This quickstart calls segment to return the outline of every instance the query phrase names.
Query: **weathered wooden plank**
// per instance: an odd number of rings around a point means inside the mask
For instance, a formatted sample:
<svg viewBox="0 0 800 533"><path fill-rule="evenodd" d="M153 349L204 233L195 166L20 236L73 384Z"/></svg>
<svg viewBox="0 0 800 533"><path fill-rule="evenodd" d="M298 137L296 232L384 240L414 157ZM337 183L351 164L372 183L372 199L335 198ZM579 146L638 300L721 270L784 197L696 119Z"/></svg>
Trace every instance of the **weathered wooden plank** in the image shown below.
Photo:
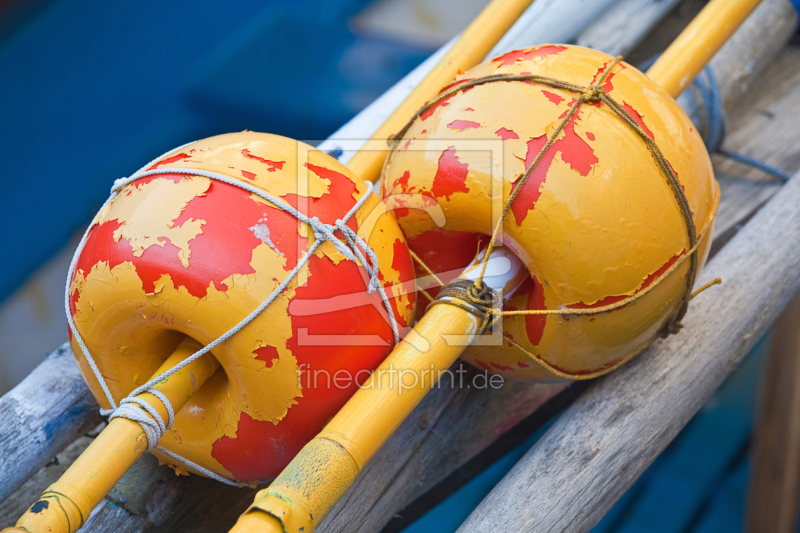
<svg viewBox="0 0 800 533"><path fill-rule="evenodd" d="M21 383L0 399L0 501L5 500L15 489L52 459L62 449L101 421L97 405L81 377L68 344L64 344L49 356Z"/></svg>
<svg viewBox="0 0 800 533"><path fill-rule="evenodd" d="M772 198L722 251L711 260L699 278L698 285L720 276L725 282L695 299L684 321L685 328L678 334L654 344L630 364L594 383L509 473L470 516L459 531L589 531L666 446L778 316L800 287L800 172Z"/></svg>
<svg viewBox="0 0 800 533"><path fill-rule="evenodd" d="M645 530L649 533L697 533L694 526L695 521L708 505L709 495L715 493L721 482L728 474L730 468L747 448L753 425L754 413L753 407L758 397L758 377L762 372L769 342L767 338L762 338L721 386L681 432L679 437L663 452L625 495L628 500L621 499L594 529L591 533L638 533ZM741 529L741 511L738 515Z"/></svg>
<svg viewBox="0 0 800 533"><path fill-rule="evenodd" d="M603 51L611 55L625 55L638 45L651 29L677 5L682 0L622 0L613 6L600 16L577 37L576 44Z"/></svg>
<svg viewBox="0 0 800 533"><path fill-rule="evenodd" d="M496 45L487 57L495 57L511 50L546 43L560 43L569 42L576 38L589 25L620 0L536 0L532 6Z"/></svg>
<svg viewBox="0 0 800 533"><path fill-rule="evenodd" d="M710 63L710 67L719 86L724 111L730 113L744 99L744 95L749 93L751 101L758 98L758 94L749 91L751 85L759 80L771 63L762 59L775 57L796 30L798 16L797 11L788 0L764 0L716 55ZM678 100L693 121L702 132L707 132L709 127L706 111L697 90L686 90ZM796 69L790 69L784 74L791 78L798 74ZM743 54L746 60L740 59Z"/></svg>
<svg viewBox="0 0 800 533"><path fill-rule="evenodd" d="M790 173L800 168L800 148L796 139L796 126L800 120L800 90L795 90L800 84L800 49L788 46L778 56L776 60L753 85L749 95L751 106L742 106L747 112L729 114L730 133L723 144L726 149L751 155L784 171ZM720 234L730 229L755 208L763 203L780 188L780 184L762 172L732 161L722 156L717 155L712 157L725 201L720 205L715 226L715 233Z"/></svg>
<svg viewBox="0 0 800 533"><path fill-rule="evenodd" d="M773 58L782 49L794 33L797 26L798 14L796 9L789 0L763 0L748 19L715 56L711 66L719 83L722 96L723 105L728 113L735 106L741 105L742 101L750 97L745 97L754 81L758 80L770 62L759 58ZM798 73L796 68L785 73L790 76ZM743 53L749 58L745 61L737 59Z"/></svg>
<svg viewBox="0 0 800 533"><path fill-rule="evenodd" d="M32 503L38 499L44 488L50 485L57 480L92 441L93 437L86 435L78 438L61 451L44 467L37 472L6 499L0 502L0 528L13 525L22 513L28 509ZM94 434L96 428L90 434Z"/></svg>
<svg viewBox="0 0 800 533"><path fill-rule="evenodd" d="M753 465L745 530L752 533L793 533L797 531L798 511L798 498L800 494L800 328L800 297L795 297L778 321L775 326L759 403L758 418L753 440Z"/></svg>

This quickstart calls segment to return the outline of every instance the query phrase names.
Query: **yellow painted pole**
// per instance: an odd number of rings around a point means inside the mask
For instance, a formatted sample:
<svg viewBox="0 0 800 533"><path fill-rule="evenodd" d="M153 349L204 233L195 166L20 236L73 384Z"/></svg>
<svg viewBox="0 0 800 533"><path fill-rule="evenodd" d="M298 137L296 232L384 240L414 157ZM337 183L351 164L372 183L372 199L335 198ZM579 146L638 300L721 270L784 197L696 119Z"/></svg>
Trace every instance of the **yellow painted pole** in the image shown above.
<svg viewBox="0 0 800 533"><path fill-rule="evenodd" d="M359 472L470 344L481 324L479 318L459 307L447 305L436 305L430 309L319 435L309 442L271 485L258 493L254 503L230 531L237 533L295 532L312 533L314 529L355 480ZM510 268L495 288L507 293L517 287L528 274L521 262L507 248L497 247L492 253L492 261L507 257ZM461 277L475 280L481 265L472 265Z"/></svg>
<svg viewBox="0 0 800 533"><path fill-rule="evenodd" d="M668 92L673 98L677 98L702 70L742 23L758 5L762 0L711 0L658 59L647 72L648 76Z"/></svg>
<svg viewBox="0 0 800 533"><path fill-rule="evenodd" d="M372 139L383 141L399 131L422 105L431 99L461 71L465 71L480 63L534 0L492 0L462 34L453 46L432 70L372 136ZM363 180L374 182L378 180L383 163L387 154L388 147L380 150L360 150L347 164L348 168Z"/></svg>
<svg viewBox="0 0 800 533"><path fill-rule="evenodd" d="M92 511L147 448L146 434L138 423L122 418L115 418L61 477L57 482L50 486L17 522L15 527L4 529L2 533L74 533L82 526ZM176 413L192 395L218 368L219 364L213 356L205 354L154 387L169 399ZM195 341L187 337L152 377L162 374L203 347ZM155 408L164 422L168 422L168 413L161 401L149 392L138 395Z"/></svg>

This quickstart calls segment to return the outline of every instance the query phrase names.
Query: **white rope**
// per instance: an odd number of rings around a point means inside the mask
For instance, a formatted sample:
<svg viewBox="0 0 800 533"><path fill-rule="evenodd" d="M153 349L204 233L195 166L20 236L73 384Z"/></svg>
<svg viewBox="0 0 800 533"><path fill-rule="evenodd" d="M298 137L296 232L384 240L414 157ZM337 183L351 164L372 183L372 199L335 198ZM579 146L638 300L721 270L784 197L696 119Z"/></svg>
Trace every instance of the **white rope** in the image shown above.
<svg viewBox="0 0 800 533"><path fill-rule="evenodd" d="M102 415L110 415L110 419L125 418L139 423L147 437L148 451L154 448L193 469L220 482L235 486L239 484L223 477L158 445L159 441L174 422L174 410L167 397L156 389L155 385L182 369L232 337L259 315L265 308L271 304L296 276L321 244L326 241L330 242L350 260L360 262L369 274L368 293L378 290L387 311L395 343L399 343L399 332L392 308L384 288L380 285L377 255L361 237L345 223L349 220L366 201L372 192L373 185L367 181L367 191L343 217L331 225L322 223L317 217L309 217L285 202L253 186L214 172L180 168L167 168L139 172L129 177L115 180L110 195L82 237L74 255L68 273L65 294L65 309L70 330L112 408L100 410ZM71 284L78 260L85 246L89 233L103 212L124 187L141 178L164 174L179 174L201 176L241 188L269 202L310 226L315 236L315 241L277 288L253 311L231 329L175 366L134 390L117 405L98 367L76 327L70 309ZM166 408L170 420L165 424L156 409L145 400L136 396L147 391L158 398ZM333 234L338 230L345 236L346 244Z"/></svg>

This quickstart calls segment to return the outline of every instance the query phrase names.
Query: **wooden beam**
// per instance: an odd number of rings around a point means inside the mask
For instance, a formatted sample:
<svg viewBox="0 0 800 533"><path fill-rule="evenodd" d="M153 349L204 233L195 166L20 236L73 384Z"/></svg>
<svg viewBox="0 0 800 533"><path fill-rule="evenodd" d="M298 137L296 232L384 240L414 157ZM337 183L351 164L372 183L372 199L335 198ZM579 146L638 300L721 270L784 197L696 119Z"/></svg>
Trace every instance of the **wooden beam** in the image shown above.
<svg viewBox="0 0 800 533"><path fill-rule="evenodd" d="M65 344L51 354L23 381L0 399L0 457L2 461L0 468L0 502L8 496L27 479L45 465L66 446L101 422L98 407L79 372L69 345Z"/></svg>
<svg viewBox="0 0 800 533"><path fill-rule="evenodd" d="M721 276L723 283L694 299L684 320L685 327L679 334L654 344L630 364L595 382L571 407L480 504L458 531L589 531L669 443L769 327L800 288L800 176L798 172L706 267L697 285Z"/></svg>
<svg viewBox="0 0 800 533"><path fill-rule="evenodd" d="M749 489L746 531L753 533L793 533L797 531L798 507L800 492L800 327L800 297L795 297L774 327L767 363L767 372L763 382L756 429L754 433L752 476Z"/></svg>
<svg viewBox="0 0 800 533"><path fill-rule="evenodd" d="M611 55L626 55L632 50L646 37L649 30L661 21L681 0L622 0L600 16L577 37L576 44L603 51ZM641 28L646 28L648 31L642 32Z"/></svg>

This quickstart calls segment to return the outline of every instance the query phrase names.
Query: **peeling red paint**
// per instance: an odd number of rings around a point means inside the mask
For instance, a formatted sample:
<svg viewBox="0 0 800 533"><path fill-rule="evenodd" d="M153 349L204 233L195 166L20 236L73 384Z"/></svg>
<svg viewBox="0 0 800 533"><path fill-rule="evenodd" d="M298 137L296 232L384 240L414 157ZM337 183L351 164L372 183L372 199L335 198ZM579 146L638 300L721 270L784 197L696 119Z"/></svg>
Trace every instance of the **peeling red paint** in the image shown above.
<svg viewBox="0 0 800 533"><path fill-rule="evenodd" d="M334 296L367 291L362 268L349 260L335 264L326 256L313 255L308 264L310 274L308 284L297 288L293 301L306 300L306 305L318 306L318 313L300 316L291 315L292 335L286 342L286 346L294 355L301 370L301 383L314 383L313 376L317 374L316 386L304 386L302 395L276 426L270 421L257 421L245 413L241 414L235 438L223 437L212 444L212 456L238 479L268 479L277 475L305 443L321 430L327 422L356 390L359 383L352 382L343 387L335 384L333 376L339 371L363 381L371 370L377 367L391 349L392 334L390 327L378 310L384 308L379 294L374 292L369 305L340 310L332 309L326 300ZM374 335L387 342L385 346L337 346L345 335ZM303 328L319 342L331 339L331 345L309 345L299 341L299 332Z"/></svg>
<svg viewBox="0 0 800 533"><path fill-rule="evenodd" d="M281 197L285 201L302 212L306 212L305 206L297 203L301 197L304 203L308 202L307 215L312 217L317 216L322 223L333 224L346 213L353 204L357 190L355 183L345 175L337 171L305 162L305 167L322 179L328 181L328 193L318 198L311 197L307 198L292 194L287 194ZM357 225L355 217L351 217L347 222L347 226L357 231ZM338 231L336 235L343 237Z"/></svg>
<svg viewBox="0 0 800 533"><path fill-rule="evenodd" d="M670 162L667 159L667 163L674 174L680 185L682 191L685 192L685 187L681 182L680 184L679 176L677 172ZM694 214L693 211L690 210L691 213Z"/></svg>
<svg viewBox="0 0 800 533"><path fill-rule="evenodd" d="M189 158L190 156L184 153L181 153L174 156L170 157L158 162L147 170L153 170L158 168L161 166L179 161L185 159Z"/></svg>
<svg viewBox="0 0 800 533"><path fill-rule="evenodd" d="M644 121L643 117L631 106L623 101L623 107L632 117L639 125L650 138L654 140L654 135L652 131L648 128Z"/></svg>
<svg viewBox="0 0 800 533"><path fill-rule="evenodd" d="M595 164L599 162L592 149L575 131L575 125L577 114L575 118L564 127L564 136L554 143L553 147L561 153L561 159L582 176L587 176Z"/></svg>
<svg viewBox="0 0 800 533"><path fill-rule="evenodd" d="M449 105L449 101L456 95L454 94L443 99L424 112L420 115L420 119L423 121L433 115L436 110L441 107L445 107ZM455 86L472 80L469 78L455 81L444 87L440 92L441 93ZM474 87L470 87L461 91L462 94L466 93Z"/></svg>
<svg viewBox="0 0 800 533"><path fill-rule="evenodd" d="M463 120L455 120L447 125L447 129L452 129L462 131L469 129L473 129L480 128L481 124L477 122L473 121Z"/></svg>
<svg viewBox="0 0 800 533"><path fill-rule="evenodd" d="M268 225L272 242L286 257L289 271L296 264L298 243L305 245L305 239L298 236L298 221L282 210L254 202L247 191L222 182L212 181L206 193L191 200L178 218L172 221L173 227L178 227L190 220L205 220L201 233L189 242L190 255L188 268L183 267L178 254L180 250L165 237L159 239L163 246L153 245L144 250L141 257L135 257L130 243L126 238L115 242L113 234L122 224L115 218L92 228L77 266L87 276L93 266L102 261L112 268L127 261L133 264L146 292L155 292L155 282L165 274L169 275L175 285L185 287L189 293L199 298L205 297L211 283L219 290L227 290L228 286L222 282L233 274L253 274L255 269L250 265L253 250L263 242L248 229L261 222ZM181 175L163 175L159 179L182 179ZM225 254L218 253L221 248L228 250ZM259 222L266 214L268 221Z"/></svg>
<svg viewBox="0 0 800 533"><path fill-rule="evenodd" d="M432 183L431 192L434 197L441 198L443 197L449 200L451 195L457 192L468 192L469 190L465 183L468 172L468 164L460 162L456 154L455 146L451 146L443 152L438 161L438 167Z"/></svg>
<svg viewBox="0 0 800 533"><path fill-rule="evenodd" d="M406 170L400 178L395 181L395 187L400 187L404 194L409 192L409 187L408 182L410 178L410 171Z"/></svg>
<svg viewBox="0 0 800 533"><path fill-rule="evenodd" d="M608 93L614 89L613 84L613 77L626 67L621 62L618 66L619 70L615 72L610 72L607 76L602 87L605 92ZM593 77L591 84L593 85L600 77L611 63L611 60L609 60L600 67L596 72ZM598 105L602 102L593 103Z"/></svg>
<svg viewBox="0 0 800 533"><path fill-rule="evenodd" d="M248 149L244 149L240 151L244 157L255 160L268 165L268 172L274 172L278 170L282 170L285 161L274 161L262 158L258 156L251 154Z"/></svg>
<svg viewBox="0 0 800 533"><path fill-rule="evenodd" d="M514 215L516 224L521 225L530 210L532 210L541 193L541 187L544 183L547 170L555 155L555 152L552 146L543 156L537 165L532 171L526 182L511 205L511 210ZM542 135L531 139L527 142L527 151L525 159L525 165L526 169L531 165L535 158L547 141L546 135Z"/></svg>
<svg viewBox="0 0 800 533"><path fill-rule="evenodd" d="M406 243L400 239L396 239L393 244L393 255L391 268L399 274L400 284L415 278L415 269ZM405 328L410 325L403 319L397 308L398 302L398 298L392 298L391 301L398 324ZM412 305L416 302L416 292L408 292L409 303ZM387 284L387 295L392 294L388 289L392 284Z"/></svg>
<svg viewBox="0 0 800 533"><path fill-rule="evenodd" d="M255 359L262 361L266 363L266 368L273 368L274 362L280 358L277 348L273 346L268 345L266 346L260 347L252 352L256 355Z"/></svg>
<svg viewBox="0 0 800 533"><path fill-rule="evenodd" d="M518 134L512 130L502 127L494 133L499 136L503 140L515 139L519 139Z"/></svg>
<svg viewBox="0 0 800 533"><path fill-rule="evenodd" d="M464 111L469 112L473 112L475 111L472 107L468 107L463 110Z"/></svg>
<svg viewBox="0 0 800 533"><path fill-rule="evenodd" d="M681 251L678 255L672 257L667 262L645 278L641 286L637 291L638 292L647 288L659 277L665 273L668 269L672 267L679 258L684 255L685 251ZM614 304L627 298L627 295L617 295L613 296L608 296L592 304L586 304L581 302L567 306L571 309L587 309L598 308Z"/></svg>
<svg viewBox="0 0 800 533"><path fill-rule="evenodd" d="M483 361L477 360L475 362L476 365L485 370L491 372L492 370L491 366Z"/></svg>
<svg viewBox="0 0 800 533"><path fill-rule="evenodd" d="M529 343L534 346L538 345L542 338L546 324L547 315L525 315L525 328ZM542 310L547 309L542 285L536 277L531 276L530 281L526 280L525 285L530 288L526 308L528 310ZM520 288L522 291L525 287Z"/></svg>
<svg viewBox="0 0 800 533"><path fill-rule="evenodd" d="M565 99L564 97L546 90L542 90L542 94L543 94L553 103L557 105L564 101Z"/></svg>
<svg viewBox="0 0 800 533"><path fill-rule="evenodd" d="M535 57L543 57L557 54L567 49L566 47L554 45L547 45L525 50L518 50L512 51L492 59L492 63L498 63L498 66L512 65L516 62L521 61L531 60Z"/></svg>
<svg viewBox="0 0 800 533"><path fill-rule="evenodd" d="M499 370L510 371L515 369L512 367L493 362L490 365Z"/></svg>
<svg viewBox="0 0 800 533"><path fill-rule="evenodd" d="M528 368L531 366L525 363L520 361L521 362L517 362L517 366L520 368L525 369L523 368Z"/></svg>
<svg viewBox="0 0 800 533"><path fill-rule="evenodd" d="M586 136L589 140L593 141L595 140L595 136L594 134L590 132L585 132Z"/></svg>
<svg viewBox="0 0 800 533"><path fill-rule="evenodd" d="M561 153L561 159L582 176L586 176L591 170L593 165L599 161L595 155L590 145L575 132L575 124L581 112L577 112L563 129L563 135L551 145L549 149L545 152L511 206L517 225L521 225L529 211L533 210L536 202L541 194L541 188L545 182L547 173L557 153ZM528 148L525 159L526 168L531 165L540 151L547 141L546 134L527 141Z"/></svg>
<svg viewBox="0 0 800 533"><path fill-rule="evenodd" d="M256 174L243 170L241 170L241 172L242 176L248 179L253 180L256 178Z"/></svg>

